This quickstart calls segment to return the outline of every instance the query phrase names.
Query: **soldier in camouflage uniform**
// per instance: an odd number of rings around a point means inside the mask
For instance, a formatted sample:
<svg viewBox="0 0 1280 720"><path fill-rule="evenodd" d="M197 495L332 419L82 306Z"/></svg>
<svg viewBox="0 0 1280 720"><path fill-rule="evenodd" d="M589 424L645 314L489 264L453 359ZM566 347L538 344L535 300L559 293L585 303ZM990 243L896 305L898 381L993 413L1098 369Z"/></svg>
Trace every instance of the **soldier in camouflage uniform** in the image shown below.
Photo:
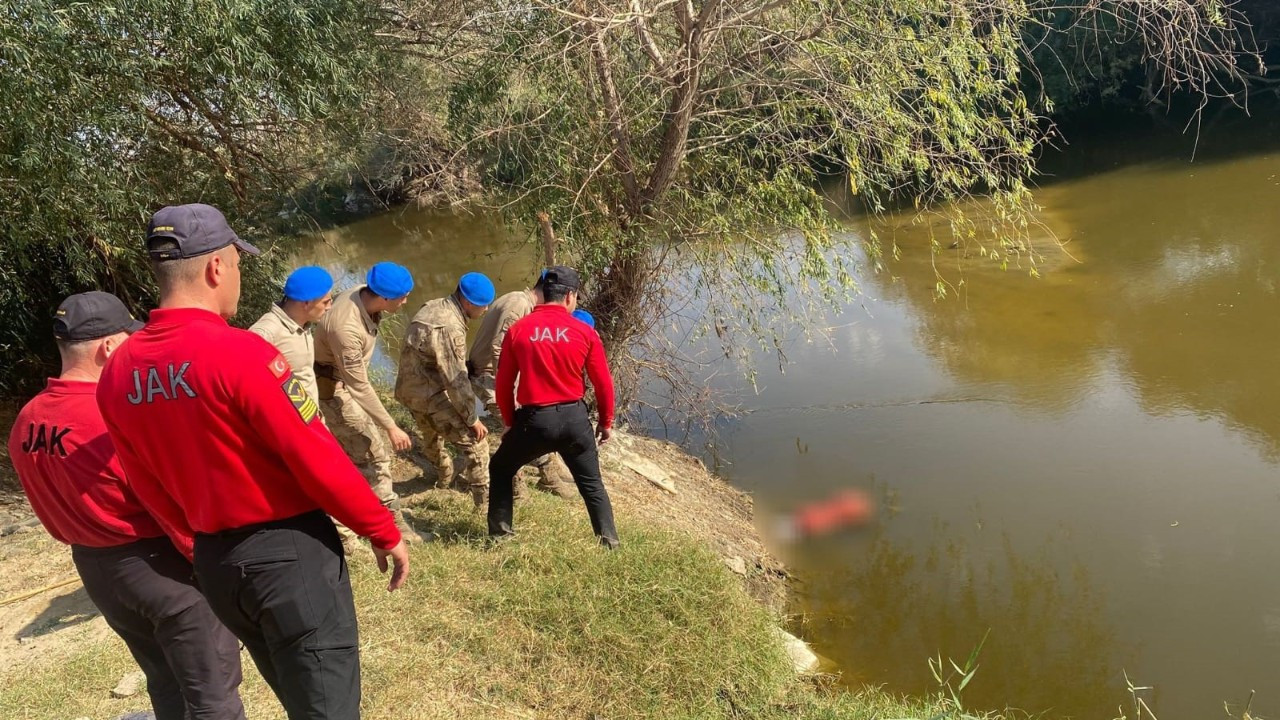
<svg viewBox="0 0 1280 720"><path fill-rule="evenodd" d="M531 313L540 296L536 284L534 289L516 291L505 294L496 300L480 324L468 356L467 367L476 396L493 415L497 415L494 381L502 343L508 329L518 320Z"/></svg>
<svg viewBox="0 0 1280 720"><path fill-rule="evenodd" d="M495 292L492 282L479 272L463 275L454 294L424 304L411 320L401 351L394 397L411 411L424 437L425 454L437 471L439 487L455 484L458 489L470 493L477 507L483 507L488 498L488 428L478 419L477 404L466 369L466 337L468 320L480 317L493 301ZM446 440L460 451L462 462L455 481L453 460L445 445Z"/></svg>
<svg viewBox="0 0 1280 720"><path fill-rule="evenodd" d="M411 543L421 541L407 523L401 510L400 500L393 488L391 471L392 453L409 450L411 439L395 422L382 404L367 372L375 350L379 325L384 314L394 313L404 305L413 284L408 270L391 262L381 262L369 269L365 285L343 293L334 301L330 310L316 325L314 338L315 366L320 404L326 424L370 484L375 493L392 514L406 541ZM348 555L360 548L359 539L339 525Z"/></svg>
<svg viewBox="0 0 1280 720"><path fill-rule="evenodd" d="M489 413L490 420L501 430L501 416L496 403L494 384L503 341L509 328L518 320L530 314L535 305L542 302L540 279L533 289L516 291L505 294L495 301L479 326L468 357L467 366L474 392ZM555 454L547 454L529 463L536 468L539 488L566 498L574 497L578 493L571 481L568 470ZM515 498L520 501L527 493L525 482L517 478L514 487Z"/></svg>

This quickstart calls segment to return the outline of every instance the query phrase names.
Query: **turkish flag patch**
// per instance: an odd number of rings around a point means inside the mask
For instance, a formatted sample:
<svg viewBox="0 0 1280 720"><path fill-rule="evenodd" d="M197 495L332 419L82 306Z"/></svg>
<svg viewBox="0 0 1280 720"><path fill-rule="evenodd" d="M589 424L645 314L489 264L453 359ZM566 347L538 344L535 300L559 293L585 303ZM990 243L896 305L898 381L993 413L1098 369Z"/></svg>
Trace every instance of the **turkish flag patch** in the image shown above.
<svg viewBox="0 0 1280 720"><path fill-rule="evenodd" d="M276 379L282 378L285 374L289 373L291 369L283 354L279 354L269 363L268 367Z"/></svg>

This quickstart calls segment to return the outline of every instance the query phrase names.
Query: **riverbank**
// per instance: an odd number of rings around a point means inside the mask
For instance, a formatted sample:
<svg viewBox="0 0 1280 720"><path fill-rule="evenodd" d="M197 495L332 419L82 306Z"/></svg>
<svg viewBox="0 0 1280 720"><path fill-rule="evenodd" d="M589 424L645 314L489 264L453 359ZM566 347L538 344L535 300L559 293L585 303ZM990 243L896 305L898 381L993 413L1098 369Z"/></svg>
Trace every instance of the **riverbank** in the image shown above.
<svg viewBox="0 0 1280 720"><path fill-rule="evenodd" d="M358 562L351 568L361 619L366 718L739 718L931 717L946 708L937 700L903 700L875 690L853 693L835 688L828 678L798 678L777 634L786 584L781 566L766 553L751 523L751 501L671 444L619 433L603 452L603 467L625 544L622 552L606 553L595 547L582 505L537 492L517 510L519 539L492 548L485 542L483 520L460 493L427 489L428 480L413 462L401 461L396 469L413 524L434 539L413 549L414 573L404 591L389 595L371 562ZM0 538L0 631L0 705L13 718L112 718L146 707L145 694L115 700L109 691L134 667L122 645L94 611L75 578L68 553L37 528ZM250 717L275 719L283 715L246 656L244 695ZM15 603L8 600L45 587L51 588Z"/></svg>

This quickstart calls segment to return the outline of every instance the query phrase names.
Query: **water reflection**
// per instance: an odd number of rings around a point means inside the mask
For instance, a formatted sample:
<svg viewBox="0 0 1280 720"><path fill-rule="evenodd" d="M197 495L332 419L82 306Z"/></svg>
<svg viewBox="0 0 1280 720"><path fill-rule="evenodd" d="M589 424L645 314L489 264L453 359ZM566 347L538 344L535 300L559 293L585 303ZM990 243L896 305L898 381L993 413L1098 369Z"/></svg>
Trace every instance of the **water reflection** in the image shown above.
<svg viewBox="0 0 1280 720"><path fill-rule="evenodd" d="M1256 688L1255 715L1280 714L1280 575L1270 571L1279 542L1280 385L1273 378L1280 337L1273 329L1280 306L1280 156L1272 152L1215 163L1131 162L1115 170L1059 181L1037 193L1046 232L1069 241L1069 254L1050 252L1038 281L1019 270L1000 272L958 251L945 251L936 268L961 293L944 301L934 300L935 264L928 251L928 229L901 218L880 229L903 249L889 273L863 278L867 295L840 317L825 318L830 343L794 336L785 373L770 354L760 356L757 395L728 369L712 374L706 384L731 393L749 412L724 424L717 451L732 482L754 493L760 507L784 512L850 486L879 486L894 509L865 540L835 538L793 547L787 559L806 584L797 602L820 653L842 662L852 682L886 683L895 690L930 690L926 658L938 652L961 659L991 627L978 676L966 694L977 707L1015 706L1060 716L1111 718L1125 697L1120 670L1159 689L1153 701L1161 720L1207 717ZM525 286L534 272L536 252L501 224L482 217L406 210L327 233L306 258L355 272L388 257L410 266L418 280L409 308L450 291L459 274L475 268L493 276L500 292Z"/></svg>
<svg viewBox="0 0 1280 720"><path fill-rule="evenodd" d="M923 690L932 684L923 659L940 650L962 658L990 626L994 636L970 699L992 708L1009 703L1051 716L1108 717L1125 698L1120 670L1157 689L1151 700L1164 720L1206 716L1255 687L1280 688L1272 597L1280 593L1280 581L1264 570L1280 541L1280 494L1274 483L1280 443L1280 385L1271 380L1280 337L1270 330L1280 309L1275 289L1280 276L1280 155L1264 154L1215 164L1148 163L1055 183L1038 194L1045 231L1069 241L1069 254L1048 252L1040 280L947 250L938 262L929 254L930 227L895 219L878 231L898 241L903 257L869 284L878 301L837 334L838 359L825 348L791 348L793 367L786 377L761 364L763 391L722 450L734 481L783 508L857 475L873 474L901 497L902 510L874 546L841 552L816 546L800 550L793 561L816 584L801 603L822 654L846 661L856 680L887 681L894 688ZM952 527L982 522L955 557ZM1280 711L1280 697L1272 691L1254 701L1255 714ZM937 272L961 293L936 300Z"/></svg>
<svg viewBox="0 0 1280 720"><path fill-rule="evenodd" d="M797 608L810 619L819 652L846 663L856 681L877 679L903 691L929 688L924 658L938 651L962 658L990 626L993 636L971 699L979 708L1009 704L1055 717L1090 717L1123 701L1120 670L1159 688L1160 718L1200 718L1252 687L1274 687L1280 651L1263 622L1280 594L1280 578L1264 570L1280 541L1280 496L1272 480L1276 469L1222 424L1187 414L1162 419L1148 416L1112 371L1073 410L1048 413L1013 402L895 403L850 410L824 409L764 411L750 415L735 429L724 451L732 478L755 493L758 506L782 512L873 476L891 495L896 514L885 518L875 544L809 543L788 550L787 559L809 585ZM1254 711L1274 714L1279 697L1260 697ZM823 363L803 354L796 363L822 369ZM885 371L870 364L871 376Z"/></svg>
<svg viewBox="0 0 1280 720"><path fill-rule="evenodd" d="M491 216L458 210L422 211L405 208L373 217L354 224L322 233L315 244L304 251L307 258L322 263L332 263L354 268L366 268L377 261L391 259L411 269L416 283L408 306L413 307L452 291L460 275L469 270L483 271L490 276L500 292L526 286L535 268L531 246L522 245L520 236Z"/></svg>
<svg viewBox="0 0 1280 720"><path fill-rule="evenodd" d="M1274 459L1280 451L1280 383L1270 382L1273 364L1280 355L1280 333L1268 332L1280 310L1276 289L1280 267L1280 155L1271 154L1207 164L1155 163L1056 184L1037 193L1045 226L1068 242L1069 257L1042 236L1036 246L1048 250L1041 280L1016 271L1001 272L984 263L959 256L937 264L937 273L961 290L959 298L940 302L934 297L935 271L924 231L905 225L894 230L904 258L890 268L896 277L878 279L884 296L906 301L919 321L916 343L959 382L1009 386L1022 401L1055 411L1067 408L1092 389L1100 372L1117 363L1147 411L1157 416L1184 411L1218 417L1253 436Z"/></svg>
<svg viewBox="0 0 1280 720"><path fill-rule="evenodd" d="M1103 612L1104 600L1083 565L1059 573L1051 544L1070 541L1061 531L1039 548L1017 547L1008 535L987 552L985 539L973 544L968 536L981 530L964 531L939 521L934 528L934 540L924 545L905 546L882 533L873 539L827 548L828 562L839 570L814 565L812 552L795 566L803 578L800 605L811 619L807 631L811 636L849 638L836 649L836 659L852 682L883 683L920 693L939 689L925 661L939 654L961 663L983 641L977 674L961 696L974 707L1001 707L1012 701L1036 712L1051 710L1070 697L1069 711L1081 717L1109 717L1123 691L1120 669L1133 658L1116 640Z"/></svg>
<svg viewBox="0 0 1280 720"><path fill-rule="evenodd" d="M324 265L334 272L338 289L362 284L368 268L379 261L390 260L405 265L412 272L415 283L408 302L398 314L384 319L374 362L375 370L388 378L393 371L408 320L424 302L452 293L463 272L482 271L492 279L499 294L531 286L538 266L532 246L522 243L520 237L492 216L452 210L426 211L404 208L323 232L298 252L298 262ZM470 323L468 330L474 333L479 323Z"/></svg>

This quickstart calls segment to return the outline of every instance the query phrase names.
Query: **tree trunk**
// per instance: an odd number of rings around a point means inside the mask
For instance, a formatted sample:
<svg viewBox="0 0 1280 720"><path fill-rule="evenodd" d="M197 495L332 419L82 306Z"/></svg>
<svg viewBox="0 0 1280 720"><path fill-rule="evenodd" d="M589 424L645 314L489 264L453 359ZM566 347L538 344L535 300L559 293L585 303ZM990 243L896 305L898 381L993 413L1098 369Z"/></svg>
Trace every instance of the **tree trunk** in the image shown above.
<svg viewBox="0 0 1280 720"><path fill-rule="evenodd" d="M550 267L555 265L557 240L554 234L549 215L545 212L539 212L537 215L544 255L544 267Z"/></svg>
<svg viewBox="0 0 1280 720"><path fill-rule="evenodd" d="M605 273L594 280L595 287L590 297L590 307L597 318L597 331L602 337L614 376L619 407L627 407L639 389L639 372L632 350L635 343L649 330L662 302L661 288L657 287L655 269L646 248L636 246L632 251L612 262Z"/></svg>

